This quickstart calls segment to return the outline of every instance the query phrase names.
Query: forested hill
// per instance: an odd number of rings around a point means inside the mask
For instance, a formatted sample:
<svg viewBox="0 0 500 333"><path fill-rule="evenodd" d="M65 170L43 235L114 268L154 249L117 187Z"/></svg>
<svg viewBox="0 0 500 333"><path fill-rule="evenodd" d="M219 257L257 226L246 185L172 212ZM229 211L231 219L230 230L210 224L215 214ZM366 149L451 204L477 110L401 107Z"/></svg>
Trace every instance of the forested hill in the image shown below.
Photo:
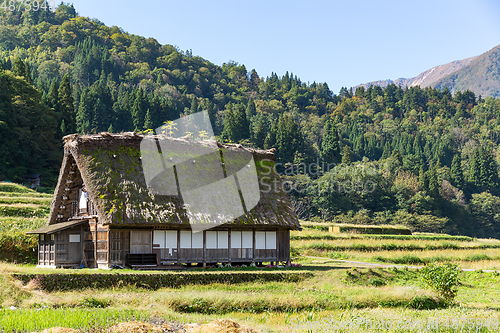
<svg viewBox="0 0 500 333"><path fill-rule="evenodd" d="M480 99L468 90L453 95L446 89L412 87L406 90L398 86L359 88L352 92L344 88L336 95L323 83L307 84L291 73L261 78L257 72L235 62L229 62L221 66L170 45L161 45L154 39L129 34L116 27L108 27L98 20L78 17L72 5L61 4L56 11L21 12L0 9L0 139L0 178L18 181L27 173L41 172L46 186L54 186L62 156L61 136L69 133L144 131L158 127L166 121L202 110L208 110L219 140L263 148L275 147L279 170L292 186L290 193L297 212L304 218L320 218L353 223L401 223L420 231L442 231L472 235L500 236L500 202L498 166L500 130L500 100L491 98Z"/></svg>

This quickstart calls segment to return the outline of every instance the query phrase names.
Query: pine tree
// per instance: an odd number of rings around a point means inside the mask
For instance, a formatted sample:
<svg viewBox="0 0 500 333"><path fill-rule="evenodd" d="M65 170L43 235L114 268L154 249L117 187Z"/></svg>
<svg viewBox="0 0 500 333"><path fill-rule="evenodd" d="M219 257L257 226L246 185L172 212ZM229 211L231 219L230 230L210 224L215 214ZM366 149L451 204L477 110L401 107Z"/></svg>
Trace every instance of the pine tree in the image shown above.
<svg viewBox="0 0 500 333"><path fill-rule="evenodd" d="M52 108L58 113L59 113L59 106L58 93L58 89L56 79L53 79L50 86L49 91L46 97L46 101L48 106Z"/></svg>
<svg viewBox="0 0 500 333"><path fill-rule="evenodd" d="M90 133L90 128L92 115L90 110L91 100L87 90L83 90L80 97L80 101L77 115L76 120L78 133L83 134Z"/></svg>
<svg viewBox="0 0 500 333"><path fill-rule="evenodd" d="M468 181L472 184L477 187L481 186L481 159L480 152L478 148L476 148L473 152L469 161L468 170Z"/></svg>
<svg viewBox="0 0 500 333"><path fill-rule="evenodd" d="M28 62L25 62L25 66L24 77L27 83L31 85L33 84L33 79L32 77L30 68Z"/></svg>
<svg viewBox="0 0 500 333"><path fill-rule="evenodd" d="M26 78L26 67L24 63L21 58L20 59L19 57L15 59L11 70L14 75L24 77Z"/></svg>
<svg viewBox="0 0 500 333"><path fill-rule="evenodd" d="M151 119L150 109L148 109L146 113L144 124L144 130L153 129L153 123Z"/></svg>
<svg viewBox="0 0 500 333"><path fill-rule="evenodd" d="M235 119L236 133L235 141L233 142L238 142L241 140L248 139L250 136L250 127L249 122L247 119L245 109L243 105L239 104L234 112Z"/></svg>
<svg viewBox="0 0 500 333"><path fill-rule="evenodd" d="M105 107L100 98L97 98L97 100L94 107L93 119L92 120L91 132L96 133L102 132L106 127L107 129L107 124L104 123Z"/></svg>
<svg viewBox="0 0 500 333"><path fill-rule="evenodd" d="M285 115L280 116L277 127L276 136L276 161L283 163L293 163L295 154L298 149L302 143L301 141L302 135L298 126L294 120L288 115L284 114Z"/></svg>
<svg viewBox="0 0 500 333"><path fill-rule="evenodd" d="M277 126L277 122L275 121L273 121L270 128L268 135L266 137L264 144L264 148L266 149L270 149L276 146L276 142Z"/></svg>
<svg viewBox="0 0 500 333"><path fill-rule="evenodd" d="M461 158L459 154L455 154L455 156L453 157L450 174L451 180L453 185L459 189L463 189L465 184L464 176L463 173L461 165Z"/></svg>
<svg viewBox="0 0 500 333"><path fill-rule="evenodd" d="M343 153L341 163L344 164L351 164L352 162L351 150L350 150L349 146L345 145L343 149Z"/></svg>
<svg viewBox="0 0 500 333"><path fill-rule="evenodd" d="M360 133L355 141L354 140L353 151L354 153L361 158L364 156L365 156L365 142L364 135L361 133Z"/></svg>
<svg viewBox="0 0 500 333"><path fill-rule="evenodd" d="M385 143L383 150L382 156L381 159L386 159L390 157L391 155L391 151L392 151L390 143L388 139Z"/></svg>
<svg viewBox="0 0 500 333"><path fill-rule="evenodd" d="M259 116L256 128L254 133L253 140L256 146L260 148L264 148L264 143L266 138L266 134L264 120L262 116Z"/></svg>
<svg viewBox="0 0 500 333"><path fill-rule="evenodd" d="M339 137L337 129L334 121L330 118L325 123L323 139L321 146L321 158L326 162L330 163L334 163L338 161L340 152Z"/></svg>
<svg viewBox="0 0 500 333"><path fill-rule="evenodd" d="M67 128L65 124L65 120L63 119L61 122L60 129L60 131L63 137L65 135L69 132L67 132Z"/></svg>
<svg viewBox="0 0 500 333"><path fill-rule="evenodd" d="M439 167L439 164L435 164L431 169L427 171L428 185L428 192L430 196L436 199L439 198L439 186L437 174L437 171Z"/></svg>
<svg viewBox="0 0 500 333"><path fill-rule="evenodd" d="M498 166L492 154L490 149L486 148L486 149L481 147L479 151L480 157L480 185L489 189L496 188L498 185Z"/></svg>
<svg viewBox="0 0 500 333"><path fill-rule="evenodd" d="M134 129L134 131L138 132L139 131L143 128L144 124L144 119L146 111L145 106L144 95L142 89L137 89L134 95L134 98L131 110L132 117Z"/></svg>
<svg viewBox="0 0 500 333"><path fill-rule="evenodd" d="M428 191L429 187L429 184L427 175L422 165L419 170L419 182L420 186L424 191Z"/></svg>
<svg viewBox="0 0 500 333"><path fill-rule="evenodd" d="M68 75L66 74L63 78L60 84L58 91L58 98L62 121L66 122L65 123L66 131L62 133L64 135L76 132L76 118L74 106L74 101Z"/></svg>
<svg viewBox="0 0 500 333"><path fill-rule="evenodd" d="M256 109L255 104L252 98L249 98L246 109L246 117L249 122L255 114L256 116Z"/></svg>
<svg viewBox="0 0 500 333"><path fill-rule="evenodd" d="M198 112L198 102L196 97L193 97L191 104L190 110L190 114L193 114Z"/></svg>
<svg viewBox="0 0 500 333"><path fill-rule="evenodd" d="M232 142L236 142L237 137L238 137L236 121L235 116L232 105L231 103L227 103L225 111L224 114L224 128L222 134L222 139L225 141Z"/></svg>

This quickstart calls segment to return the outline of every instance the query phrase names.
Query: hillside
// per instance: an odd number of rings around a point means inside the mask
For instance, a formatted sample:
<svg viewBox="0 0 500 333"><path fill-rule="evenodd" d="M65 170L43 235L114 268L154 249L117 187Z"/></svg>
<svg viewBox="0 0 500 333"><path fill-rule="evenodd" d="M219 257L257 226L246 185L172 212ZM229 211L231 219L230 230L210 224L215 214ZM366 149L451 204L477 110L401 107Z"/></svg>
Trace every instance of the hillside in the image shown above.
<svg viewBox="0 0 500 333"><path fill-rule="evenodd" d="M74 6L61 4L55 12L4 12L0 7L0 82L5 89L0 90L0 180L21 181L26 173L42 173L43 186L54 187L58 176L62 152L61 138L64 134L133 131L147 133L168 121L207 109L218 140L267 149L276 148L277 171L285 178L294 207L301 218L331 220L337 223L372 224L402 224L417 232L443 232L473 236L500 237L500 181L498 164L500 159L500 99L482 98L470 91L452 93L447 89L413 86L406 90L397 85L358 87L354 92L342 87L337 96L325 83L307 84L291 73L261 78L256 70L249 70L242 64L231 62L218 66L201 57L167 44L162 46L154 39L134 35L116 27L109 27L98 20L77 16ZM493 63L494 55L472 59L464 71L480 61ZM441 74L460 65L455 64L432 71ZM435 77L431 72L423 81Z"/></svg>
<svg viewBox="0 0 500 333"><path fill-rule="evenodd" d="M500 45L477 57L468 65L452 73L441 78L432 85L441 90L446 87L453 92L469 89L479 95L486 96L500 97Z"/></svg>
<svg viewBox="0 0 500 333"><path fill-rule="evenodd" d="M46 224L46 219L50 210L49 206L52 199L52 194L47 194L39 193L18 184L0 182L0 261L10 261L28 263L36 263L37 259L37 237L32 235L26 235L25 232L29 230L33 230Z"/></svg>
<svg viewBox="0 0 500 333"><path fill-rule="evenodd" d="M366 89L371 85L376 85L382 87L392 84L411 87L415 86L426 87L434 87L440 89L448 88L453 93L459 91L472 90L476 95L498 97L500 96L500 45L481 55L455 61L442 65L436 66L412 78L402 78L395 80L382 80L370 82L353 87L355 89L362 86Z"/></svg>

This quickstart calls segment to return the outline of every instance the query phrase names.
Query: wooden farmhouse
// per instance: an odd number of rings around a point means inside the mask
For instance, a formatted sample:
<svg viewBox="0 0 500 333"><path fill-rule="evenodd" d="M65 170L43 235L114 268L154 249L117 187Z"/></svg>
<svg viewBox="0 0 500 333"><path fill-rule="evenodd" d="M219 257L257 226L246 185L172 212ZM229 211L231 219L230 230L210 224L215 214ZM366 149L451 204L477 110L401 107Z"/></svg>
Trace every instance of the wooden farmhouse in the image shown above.
<svg viewBox="0 0 500 333"><path fill-rule="evenodd" d="M254 158L260 196L257 205L231 221L197 232L193 230L181 195L164 195L156 193L146 182L140 147L144 136L133 133L110 134L103 133L95 135L70 135L65 137L64 157L53 199L47 225L30 233L39 235L39 249L38 263L40 267L72 267L111 268L115 265L126 267L149 267L166 268L183 264L243 263L290 262L290 230L302 228L274 169L274 156L272 151L256 150L236 145L216 144L217 157L209 163L224 165L224 156L245 152ZM179 187L177 175L175 181L169 185L176 191ZM149 135L156 140L182 140ZM186 145L193 146L202 143L183 140ZM223 177L230 177L231 170L226 166Z"/></svg>

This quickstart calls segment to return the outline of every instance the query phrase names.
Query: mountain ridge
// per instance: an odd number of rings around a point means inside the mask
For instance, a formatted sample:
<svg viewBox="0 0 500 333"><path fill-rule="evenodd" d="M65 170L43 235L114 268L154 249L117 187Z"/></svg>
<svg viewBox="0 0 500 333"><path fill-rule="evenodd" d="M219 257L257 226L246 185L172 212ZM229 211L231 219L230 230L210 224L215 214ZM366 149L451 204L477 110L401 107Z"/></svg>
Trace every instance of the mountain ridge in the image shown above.
<svg viewBox="0 0 500 333"><path fill-rule="evenodd" d="M373 85L384 87L391 84L399 85L403 87L410 87L419 86L423 88L428 87L433 87L441 89L448 88L452 93L469 89L478 95L485 96L500 97L500 45L499 45L480 55L460 60L456 60L442 65L435 66L427 70L412 78L401 78L394 80L389 79L385 80L378 80L354 86L353 90L359 87L366 88Z"/></svg>

